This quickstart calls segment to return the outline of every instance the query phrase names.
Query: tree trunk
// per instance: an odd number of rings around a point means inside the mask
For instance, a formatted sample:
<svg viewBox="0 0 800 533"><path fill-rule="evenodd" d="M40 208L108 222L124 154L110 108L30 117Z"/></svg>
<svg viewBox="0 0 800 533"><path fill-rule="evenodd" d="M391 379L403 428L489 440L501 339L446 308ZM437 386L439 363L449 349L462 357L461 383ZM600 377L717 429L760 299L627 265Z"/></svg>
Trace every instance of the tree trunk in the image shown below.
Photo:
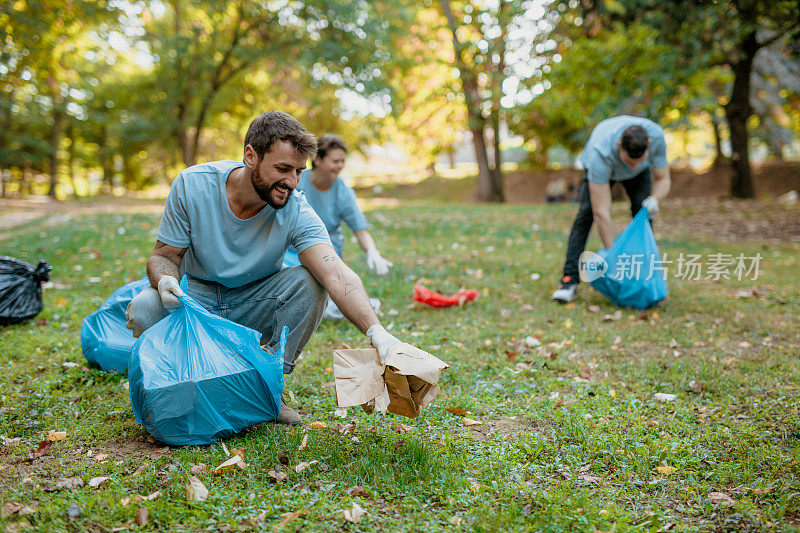
<svg viewBox="0 0 800 533"><path fill-rule="evenodd" d="M733 173L730 192L733 197L740 198L751 198L755 196L749 159L749 137L747 124L752 112L750 104L750 96L751 76L753 61L759 47L756 38L756 34L754 30L746 36L740 44L740 55L735 63L730 64L734 75L733 86L729 100L725 107L725 112L730 134Z"/></svg>
<svg viewBox="0 0 800 533"><path fill-rule="evenodd" d="M99 151L99 155L103 174L102 186L101 189L108 194L113 194L114 185L113 178L113 170L110 156L109 158L110 148L108 145L107 127L103 124L100 131L101 143Z"/></svg>
<svg viewBox="0 0 800 533"><path fill-rule="evenodd" d="M451 146L447 153L449 165L450 170L451 169L455 169L455 151Z"/></svg>
<svg viewBox="0 0 800 533"><path fill-rule="evenodd" d="M30 196L32 193L32 186L31 181L29 178L29 173L31 166L30 162L26 160L23 164L21 171L20 180L20 187L19 185L20 197L26 194Z"/></svg>
<svg viewBox="0 0 800 533"><path fill-rule="evenodd" d="M75 145L74 124L70 119L67 126L67 137L69 138L68 161L68 175L70 184L73 190L73 196L77 197L78 193L75 178Z"/></svg>
<svg viewBox="0 0 800 533"><path fill-rule="evenodd" d="M54 199L56 198L56 191L58 183L58 162L59 164L58 154L61 138L63 133L65 118L64 101L60 98L55 98L53 104L53 126L51 134L51 142L49 163L50 181L48 196Z"/></svg>
<svg viewBox="0 0 800 533"><path fill-rule="evenodd" d="M711 112L710 114L715 144L715 151L716 151L714 160L712 164L712 168L719 168L727 162L722 150L722 141L721 136L720 123L714 112Z"/></svg>
<svg viewBox="0 0 800 533"><path fill-rule="evenodd" d="M485 202L494 201L493 194L493 179L489 168L485 138L485 119L482 114L480 106L480 100L477 83L474 72L467 67L463 57L463 48L458 38L456 25L448 0L441 0L441 5L452 35L456 62L462 83L468 115L468 126L472 135L478 167L477 200Z"/></svg>
<svg viewBox="0 0 800 533"><path fill-rule="evenodd" d="M471 130L478 168L477 193L477 200L484 202L488 202L493 201L493 189L491 171L489 167L483 126Z"/></svg>

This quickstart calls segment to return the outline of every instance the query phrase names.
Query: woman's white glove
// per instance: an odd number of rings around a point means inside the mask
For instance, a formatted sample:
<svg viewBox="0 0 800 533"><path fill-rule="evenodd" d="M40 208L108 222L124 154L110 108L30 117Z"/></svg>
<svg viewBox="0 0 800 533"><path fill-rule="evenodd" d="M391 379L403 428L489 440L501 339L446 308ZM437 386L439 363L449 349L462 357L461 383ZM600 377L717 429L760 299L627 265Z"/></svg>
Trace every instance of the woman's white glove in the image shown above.
<svg viewBox="0 0 800 533"><path fill-rule="evenodd" d="M372 346L376 348L379 354L380 362L383 364L388 355L391 348L395 345L403 343L384 329L384 327L379 324L375 324L368 329L366 333Z"/></svg>
<svg viewBox="0 0 800 533"><path fill-rule="evenodd" d="M659 207L658 202L653 195L649 196L643 201L642 206L647 209L648 216L652 219L659 211Z"/></svg>
<svg viewBox="0 0 800 533"><path fill-rule="evenodd" d="M382 257L377 248L373 248L366 251L367 256L366 260L368 269L375 272L377 274L382 276L387 274L389 270L389 267L393 266L393 263Z"/></svg>
<svg viewBox="0 0 800 533"><path fill-rule="evenodd" d="M178 281L174 276L165 275L161 277L158 283L158 290L163 306L167 309L173 309L181 306L182 304L177 297L185 296L185 294L181 288Z"/></svg>

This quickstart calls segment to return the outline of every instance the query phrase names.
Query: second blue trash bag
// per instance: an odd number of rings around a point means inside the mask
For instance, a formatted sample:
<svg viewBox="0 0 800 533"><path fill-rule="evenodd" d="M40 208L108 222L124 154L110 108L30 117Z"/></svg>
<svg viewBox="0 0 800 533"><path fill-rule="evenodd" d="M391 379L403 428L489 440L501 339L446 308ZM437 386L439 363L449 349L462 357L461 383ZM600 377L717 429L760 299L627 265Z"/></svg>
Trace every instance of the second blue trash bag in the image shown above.
<svg viewBox="0 0 800 533"><path fill-rule="evenodd" d="M290 268L295 266L299 266L301 264L299 258L298 254L292 248L285 253L282 269Z"/></svg>
<svg viewBox="0 0 800 533"><path fill-rule="evenodd" d="M96 364L104 371L126 374L128 369L131 349L135 342L132 331L126 328L126 318L125 314L128 303L143 290L150 285L148 278L144 278L127 284L114 291L98 310L88 316L83 320L81 333L81 345L83 353L89 363Z"/></svg>
<svg viewBox="0 0 800 533"><path fill-rule="evenodd" d="M280 411L280 397L283 391L283 357L287 327L282 330L280 348L275 355L260 348L261 333L208 312L189 296L180 299L183 305L143 333L132 349L129 376L130 397L136 421L142 423L154 438L171 445L204 445L231 436L250 426L275 419Z"/></svg>
<svg viewBox="0 0 800 533"><path fill-rule="evenodd" d="M607 264L606 274L591 281L591 285L617 305L643 309L650 308L666 298L668 290L659 252L646 209L641 207L627 228L616 239L609 250L600 250L599 255L603 256Z"/></svg>

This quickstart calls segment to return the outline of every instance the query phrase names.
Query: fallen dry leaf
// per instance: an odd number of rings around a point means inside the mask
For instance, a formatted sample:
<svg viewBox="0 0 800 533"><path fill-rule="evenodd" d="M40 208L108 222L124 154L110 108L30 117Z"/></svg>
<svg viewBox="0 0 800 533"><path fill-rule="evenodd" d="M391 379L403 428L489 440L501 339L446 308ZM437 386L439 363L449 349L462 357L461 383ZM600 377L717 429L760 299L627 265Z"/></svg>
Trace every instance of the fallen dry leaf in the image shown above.
<svg viewBox="0 0 800 533"><path fill-rule="evenodd" d="M278 458L278 462L283 465L289 465L290 461L287 455L286 451L281 451Z"/></svg>
<svg viewBox="0 0 800 533"><path fill-rule="evenodd" d="M213 473L218 474L226 470L232 469L240 465L243 461L241 455L234 455L214 469Z"/></svg>
<svg viewBox="0 0 800 533"><path fill-rule="evenodd" d="M597 305L589 305L588 307L588 311L592 313L596 313L600 311L600 307Z"/></svg>
<svg viewBox="0 0 800 533"><path fill-rule="evenodd" d="M447 407L446 410L452 414L463 417L467 415L467 413L464 409L456 407Z"/></svg>
<svg viewBox="0 0 800 533"><path fill-rule="evenodd" d="M307 445L308 437L308 433L304 434L300 445L299 444L298 451L299 451L303 450Z"/></svg>
<svg viewBox="0 0 800 533"><path fill-rule="evenodd" d="M103 476L98 476L100 477L95 477L91 478L88 484L90 487L94 488L98 487L110 478Z"/></svg>
<svg viewBox="0 0 800 533"><path fill-rule="evenodd" d="M703 388L702 383L696 380L692 380L689 384L690 389L696 394L700 394L702 392Z"/></svg>
<svg viewBox="0 0 800 533"><path fill-rule="evenodd" d="M463 419L463 423L465 426L469 426L480 425L483 423L481 422L470 418L464 417Z"/></svg>
<svg viewBox="0 0 800 533"><path fill-rule="evenodd" d="M94 459L96 462L100 462L105 460L108 458L108 454L102 453L95 456Z"/></svg>
<svg viewBox="0 0 800 533"><path fill-rule="evenodd" d="M357 504L358 503L353 502L351 510L343 510L343 515L345 520L354 524L357 524L366 513L362 507Z"/></svg>
<svg viewBox="0 0 800 533"><path fill-rule="evenodd" d="M356 485L345 489L345 493L351 496L360 496L365 498L369 498L369 494L366 489L362 486Z"/></svg>
<svg viewBox="0 0 800 533"><path fill-rule="evenodd" d="M220 443L224 452L226 456L230 456L231 455L227 447L224 442L222 442Z"/></svg>
<svg viewBox="0 0 800 533"><path fill-rule="evenodd" d="M84 480L80 477L72 477L68 478L58 478L55 483L55 489L74 489L80 487L84 485Z"/></svg>
<svg viewBox="0 0 800 533"><path fill-rule="evenodd" d="M294 468L295 472L299 473L300 472L312 465L318 463L316 459L308 462L302 462L295 466Z"/></svg>
<svg viewBox="0 0 800 533"><path fill-rule="evenodd" d="M284 471L283 473L283 468L280 462L277 462L274 470L269 471L268 474L275 483L280 482L286 480L288 476Z"/></svg>
<svg viewBox="0 0 800 533"><path fill-rule="evenodd" d="M137 525L142 526L146 526L149 521L149 509L145 507L137 509L136 515L134 520Z"/></svg>
<svg viewBox="0 0 800 533"><path fill-rule="evenodd" d="M316 422L312 422L309 426L310 429L322 429L328 426L325 422L318 421L314 421Z"/></svg>
<svg viewBox="0 0 800 533"><path fill-rule="evenodd" d="M149 454L149 458L153 460L156 460L161 458L169 454L170 453L170 449L167 445Z"/></svg>
<svg viewBox="0 0 800 533"><path fill-rule="evenodd" d="M205 486L199 479L193 476L190 476L185 485L185 496L187 501L195 501L199 502L206 501L209 493L208 489Z"/></svg>
<svg viewBox="0 0 800 533"><path fill-rule="evenodd" d="M64 368L74 368L79 366L79 364L75 362L65 362L60 365Z"/></svg>
<svg viewBox="0 0 800 533"><path fill-rule="evenodd" d="M737 299L754 297L761 299L765 294L765 292L757 288L749 288L747 289L740 289L734 292L732 296L733 298Z"/></svg>
<svg viewBox="0 0 800 533"><path fill-rule="evenodd" d="M660 466L656 467L657 472L661 474L667 475L677 471L676 467L665 465Z"/></svg>
<svg viewBox="0 0 800 533"><path fill-rule="evenodd" d="M190 470L192 474L196 476L202 474L206 473L207 469L207 465L204 463L198 463L200 464L193 465Z"/></svg>
<svg viewBox="0 0 800 533"><path fill-rule="evenodd" d="M343 419L347 417L348 411L349 410L345 407L338 407L334 412L334 416L338 417Z"/></svg>
<svg viewBox="0 0 800 533"><path fill-rule="evenodd" d="M459 526L462 522L462 518L456 515L452 515L449 520L451 524L455 526Z"/></svg>
<svg viewBox="0 0 800 533"><path fill-rule="evenodd" d="M137 476L144 472L147 468L149 466L148 464L144 464L135 470L131 475L133 477Z"/></svg>
<svg viewBox="0 0 800 533"><path fill-rule="evenodd" d="M32 508L20 503L16 502L8 502L2 506L0 513L4 518L10 516L14 514L26 515L31 514L35 512L35 508Z"/></svg>
<svg viewBox="0 0 800 533"><path fill-rule="evenodd" d="M598 482L602 480L602 478L595 476L594 476L587 474L581 474L575 477L577 477L577 478L585 481L589 483L594 483Z"/></svg>
<svg viewBox="0 0 800 533"><path fill-rule="evenodd" d="M278 527L282 527L287 525L300 516L305 513L304 509L299 511L288 513L283 513L280 515L283 519L278 525Z"/></svg>
<svg viewBox="0 0 800 533"><path fill-rule="evenodd" d="M397 423L394 427L394 431L398 433L404 433L412 430L412 427L408 425L401 423Z"/></svg>
<svg viewBox="0 0 800 533"><path fill-rule="evenodd" d="M675 400L676 399L676 395L675 394L663 393L655 393L654 396L656 400L664 402L671 402Z"/></svg>
<svg viewBox="0 0 800 533"><path fill-rule="evenodd" d="M721 492L711 492L707 495L712 504L717 504L724 507L731 507L735 504L735 500L732 499L728 494Z"/></svg>
<svg viewBox="0 0 800 533"><path fill-rule="evenodd" d="M356 420L352 420L346 424L341 424L337 423L336 427L337 431L341 434L347 434L345 433L354 434L356 426Z"/></svg>
<svg viewBox="0 0 800 533"><path fill-rule="evenodd" d="M47 435L47 439L54 442L56 441L60 441L66 439L67 433L66 431L60 431L50 430Z"/></svg>
<svg viewBox="0 0 800 533"><path fill-rule="evenodd" d="M3 435L0 435L0 440L4 446L13 446L18 444L22 442L22 441L21 437L19 437L9 438Z"/></svg>
<svg viewBox="0 0 800 533"><path fill-rule="evenodd" d="M241 457L242 458L244 458L246 451L245 449L237 448L231 448L230 450L232 455L237 455Z"/></svg>
<svg viewBox="0 0 800 533"><path fill-rule="evenodd" d="M28 460L32 461L46 455L52 444L53 441L49 440L45 440L40 442L37 450L31 449L28 454Z"/></svg>
<svg viewBox="0 0 800 533"><path fill-rule="evenodd" d="M621 310L617 310L612 314L605 314L602 319L602 321L606 322L617 321L621 319L622 317L622 312Z"/></svg>

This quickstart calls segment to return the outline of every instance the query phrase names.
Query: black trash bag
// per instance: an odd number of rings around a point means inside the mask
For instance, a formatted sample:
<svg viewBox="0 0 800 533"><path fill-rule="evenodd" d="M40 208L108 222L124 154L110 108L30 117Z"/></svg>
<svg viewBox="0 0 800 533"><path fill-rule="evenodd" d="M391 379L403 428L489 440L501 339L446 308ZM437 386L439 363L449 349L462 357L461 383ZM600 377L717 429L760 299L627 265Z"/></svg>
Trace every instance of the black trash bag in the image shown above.
<svg viewBox="0 0 800 533"><path fill-rule="evenodd" d="M35 317L43 308L41 283L48 280L52 269L51 265L42 259L36 268L26 262L7 256L0 256L0 325L16 324Z"/></svg>

